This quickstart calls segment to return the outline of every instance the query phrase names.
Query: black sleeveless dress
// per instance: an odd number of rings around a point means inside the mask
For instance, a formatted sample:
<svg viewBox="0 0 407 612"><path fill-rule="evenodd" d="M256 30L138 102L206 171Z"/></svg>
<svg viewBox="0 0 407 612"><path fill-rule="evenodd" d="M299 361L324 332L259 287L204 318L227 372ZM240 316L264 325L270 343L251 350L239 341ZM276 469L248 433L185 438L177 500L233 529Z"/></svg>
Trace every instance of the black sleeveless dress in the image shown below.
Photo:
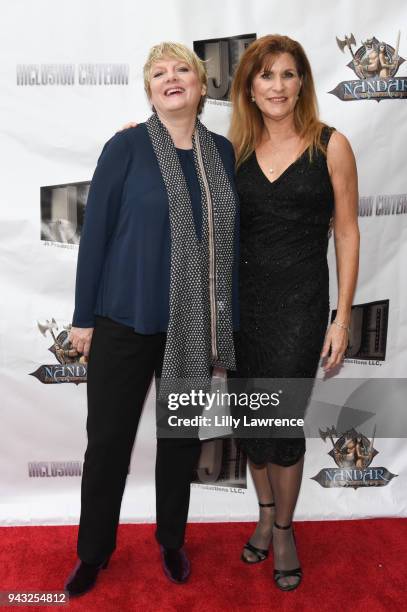
<svg viewBox="0 0 407 612"><path fill-rule="evenodd" d="M269 181L261 169L254 152L239 168L236 179L241 209L240 292L240 329L236 345L239 378L314 378L318 367L329 315L329 281L327 255L329 225L334 207L334 196L325 156L321 151L314 152L311 163L307 150L273 182ZM240 439L239 444L253 462L259 464L270 462L285 466L295 464L305 452L305 438L286 438ZM322 137L324 143L328 142L333 129L324 126ZM303 397L304 412L309 397Z"/></svg>

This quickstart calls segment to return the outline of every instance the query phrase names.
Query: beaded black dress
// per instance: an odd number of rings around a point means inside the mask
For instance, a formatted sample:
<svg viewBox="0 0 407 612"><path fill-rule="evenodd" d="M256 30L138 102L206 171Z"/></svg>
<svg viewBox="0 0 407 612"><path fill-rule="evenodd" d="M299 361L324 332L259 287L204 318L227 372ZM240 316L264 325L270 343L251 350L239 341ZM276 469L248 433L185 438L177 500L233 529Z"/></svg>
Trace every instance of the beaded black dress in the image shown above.
<svg viewBox="0 0 407 612"><path fill-rule="evenodd" d="M327 260L328 235L330 222L334 207L334 196L325 156L320 150L313 153L311 162L307 150L273 182L269 181L258 164L255 152L238 169L236 180L241 209L240 294L240 329L236 345L239 378L293 378L314 379L318 365L329 316L329 280ZM294 465L305 452L305 438L290 438L240 439L239 444L255 464L270 462L285 466ZM322 140L327 144L333 129L324 126ZM309 397L303 397L304 412Z"/></svg>

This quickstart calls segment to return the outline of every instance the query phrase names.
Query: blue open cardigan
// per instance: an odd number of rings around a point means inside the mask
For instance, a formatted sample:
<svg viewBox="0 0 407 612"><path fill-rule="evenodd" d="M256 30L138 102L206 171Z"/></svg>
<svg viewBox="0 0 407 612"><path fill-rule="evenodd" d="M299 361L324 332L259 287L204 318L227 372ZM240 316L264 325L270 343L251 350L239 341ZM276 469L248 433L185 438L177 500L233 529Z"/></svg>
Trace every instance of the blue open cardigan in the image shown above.
<svg viewBox="0 0 407 612"><path fill-rule="evenodd" d="M164 184L145 124L118 133L105 144L91 183L86 209L78 256L75 298L75 308L72 324L77 327L94 327L96 315L105 316L133 328L137 333L150 334L167 331L169 316L169 297L171 244L168 199ZM199 185L191 158L192 152L178 151L180 160L190 192L197 237L200 238L202 223ZM234 153L231 143L222 136L212 133L232 186L235 191L234 174ZM235 254L232 303L234 330L238 329L238 271L239 217L237 213L235 225Z"/></svg>

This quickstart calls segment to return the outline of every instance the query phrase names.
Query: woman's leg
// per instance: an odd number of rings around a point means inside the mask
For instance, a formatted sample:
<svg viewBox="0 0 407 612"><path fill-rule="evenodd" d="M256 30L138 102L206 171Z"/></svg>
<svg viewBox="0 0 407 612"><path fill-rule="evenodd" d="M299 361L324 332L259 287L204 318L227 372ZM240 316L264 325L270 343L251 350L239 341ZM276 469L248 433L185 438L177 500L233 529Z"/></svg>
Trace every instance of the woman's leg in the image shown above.
<svg viewBox="0 0 407 612"><path fill-rule="evenodd" d="M156 404L157 432L157 448L155 472L156 492L156 537L159 543L165 548L178 550L183 546L190 501L190 487L194 472L198 464L201 450L201 442L198 435L198 428L191 428L190 432L195 438L161 437L160 434L169 427L161 424L168 419L169 412L167 403L157 399ZM158 389L163 365L163 355L157 357L155 368L156 384L156 392L159 393Z"/></svg>
<svg viewBox="0 0 407 612"><path fill-rule="evenodd" d="M78 555L81 560L91 564L99 564L114 551L116 540L116 533L119 520L121 502L128 471L132 449L143 405L153 373L156 352L162 350L163 340L160 335L148 336L137 334L131 328L103 318L98 318L92 341L88 367L88 411L87 426L88 440L82 477L81 514L78 541Z"/></svg>
<svg viewBox="0 0 407 612"><path fill-rule="evenodd" d="M183 545L189 507L190 495L190 486L194 471L198 464L201 448L201 443L199 439L158 438L157 442L156 473L156 521L157 525L156 536L160 544L167 548L174 549L180 549Z"/></svg>
<svg viewBox="0 0 407 612"><path fill-rule="evenodd" d="M272 463L267 464L267 468L274 495L275 505L275 521L278 526L285 527L290 524L292 520L300 489L302 477L304 460L304 455L293 465L286 467ZM273 532L273 541L274 563L275 568L279 570L292 570L300 566L293 535L292 529L281 529L274 527ZM281 586L296 585L301 579L295 576L281 577L278 581Z"/></svg>
<svg viewBox="0 0 407 612"><path fill-rule="evenodd" d="M269 548L272 536L272 530L274 519L274 506L270 506L274 501L273 492L270 483L268 472L266 465L257 465L248 460L252 479L255 487L259 504L267 504L259 506L259 520L253 534L250 538L249 543L257 548L265 550ZM249 562L257 562L258 558L255 553L245 548L243 552L244 558Z"/></svg>

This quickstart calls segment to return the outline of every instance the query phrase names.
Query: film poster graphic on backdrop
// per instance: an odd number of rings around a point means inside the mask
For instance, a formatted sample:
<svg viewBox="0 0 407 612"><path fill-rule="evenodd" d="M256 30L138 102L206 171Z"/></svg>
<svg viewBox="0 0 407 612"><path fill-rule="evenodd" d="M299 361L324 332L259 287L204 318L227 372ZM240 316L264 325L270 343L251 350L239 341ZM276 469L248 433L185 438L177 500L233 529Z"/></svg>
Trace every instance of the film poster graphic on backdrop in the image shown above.
<svg viewBox="0 0 407 612"><path fill-rule="evenodd" d="M208 73L208 84L207 99L211 102L217 104L228 104L231 84L234 72L242 54L245 50L256 38L256 34L252 33L229 37L194 41L193 45L193 49L201 59L205 61Z"/></svg>
<svg viewBox="0 0 407 612"><path fill-rule="evenodd" d="M38 369L30 374L44 384L73 383L78 384L87 382L87 363L84 356L80 355L71 345L68 338L71 325L66 326L60 331L57 323L54 318L50 321L48 320L44 323L37 323L39 331L46 338L48 334L52 339L53 343L48 349L54 356L58 363L41 365Z"/></svg>
<svg viewBox="0 0 407 612"><path fill-rule="evenodd" d="M78 182L58 185L46 186L41 187L41 240L47 243L60 246L73 245L79 244L84 218L85 209L90 186L90 182Z"/></svg>
<svg viewBox="0 0 407 612"><path fill-rule="evenodd" d="M375 436L375 430L371 439L362 433L353 428L343 433L337 433L335 427L328 427L325 431L319 430L320 436L325 443L329 439L332 447L328 454L336 463L337 468L323 468L311 479L317 481L323 488L344 487L356 489L360 487L385 486L397 475L390 472L383 466L375 467L371 466L372 461L379 452L374 448Z"/></svg>
<svg viewBox="0 0 407 612"><path fill-rule="evenodd" d="M357 79L342 81L332 90L328 92L336 96L343 101L365 100L367 99L379 101L383 99L396 99L407 98L407 76L396 76L400 66L405 60L399 55L400 39L400 31L395 38L394 46L384 41L381 41L374 36L361 41L361 46L357 47L357 43L354 34L346 35L342 38L335 37L340 50L350 56L350 61L347 65L355 74Z"/></svg>
<svg viewBox="0 0 407 612"><path fill-rule="evenodd" d="M348 347L345 354L345 363L356 363L362 365L381 366L386 357L386 353L388 326L389 299L362 304L354 305L351 310L350 329ZM336 310L332 310L331 321L335 320L336 314Z"/></svg>
<svg viewBox="0 0 407 612"><path fill-rule="evenodd" d="M198 466L195 472L192 482L195 485L199 485L209 489L222 490L226 488L232 492L241 493L247 488L246 473L246 458L244 454L237 445L233 438L218 438L202 442L202 449Z"/></svg>

